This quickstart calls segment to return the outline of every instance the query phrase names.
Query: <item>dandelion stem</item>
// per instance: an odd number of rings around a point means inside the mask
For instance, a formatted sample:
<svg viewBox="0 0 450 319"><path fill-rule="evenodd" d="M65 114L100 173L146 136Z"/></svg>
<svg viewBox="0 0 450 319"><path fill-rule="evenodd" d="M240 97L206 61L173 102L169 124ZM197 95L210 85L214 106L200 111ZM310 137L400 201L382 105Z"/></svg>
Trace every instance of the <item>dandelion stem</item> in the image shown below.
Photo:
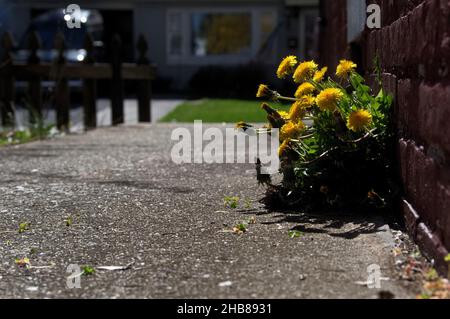
<svg viewBox="0 0 450 319"><path fill-rule="evenodd" d="M300 139L308 139L314 136L314 133L310 133L312 134L305 135L300 137Z"/></svg>
<svg viewBox="0 0 450 319"><path fill-rule="evenodd" d="M296 102L300 101L299 99L288 97L282 96L279 94L277 94L276 97L278 100L283 100L292 102Z"/></svg>
<svg viewBox="0 0 450 319"><path fill-rule="evenodd" d="M316 162L329 155L329 153L338 149L338 147L334 147L332 148L318 156L318 157L308 162L304 162L300 164L304 165L310 165Z"/></svg>
<svg viewBox="0 0 450 319"><path fill-rule="evenodd" d="M341 138L341 141L346 143L353 144L351 143L355 144L359 143L369 138L370 137L374 138L380 135L376 135L372 134L377 130L375 129L372 130L368 131L364 136L358 139L354 140L342 140Z"/></svg>

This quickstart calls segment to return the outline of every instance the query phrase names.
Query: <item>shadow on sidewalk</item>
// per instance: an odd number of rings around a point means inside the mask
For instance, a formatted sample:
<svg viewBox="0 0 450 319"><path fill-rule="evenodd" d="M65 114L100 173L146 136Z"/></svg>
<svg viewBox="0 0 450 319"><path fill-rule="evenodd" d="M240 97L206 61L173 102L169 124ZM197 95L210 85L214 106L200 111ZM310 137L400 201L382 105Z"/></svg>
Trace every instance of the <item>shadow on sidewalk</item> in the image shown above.
<svg viewBox="0 0 450 319"><path fill-rule="evenodd" d="M361 235L368 234L377 233L386 231L386 226L396 230L401 228L401 224L394 215L382 215L380 214L368 215L352 213L338 213L334 212L314 213L302 213L291 211L278 211L253 210L241 210L240 213L251 215L266 215L276 213L273 217L274 221L263 222L264 225L270 225L286 223L293 224L299 224L290 230L299 231L306 234L311 233L322 234L326 234L333 237L337 237L347 239L354 239Z"/></svg>

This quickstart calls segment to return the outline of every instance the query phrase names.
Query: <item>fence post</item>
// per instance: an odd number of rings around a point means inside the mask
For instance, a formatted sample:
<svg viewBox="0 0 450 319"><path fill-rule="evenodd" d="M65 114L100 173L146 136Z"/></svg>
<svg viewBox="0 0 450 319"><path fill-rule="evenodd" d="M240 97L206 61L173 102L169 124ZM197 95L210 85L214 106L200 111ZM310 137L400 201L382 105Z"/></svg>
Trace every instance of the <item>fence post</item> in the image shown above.
<svg viewBox="0 0 450 319"><path fill-rule="evenodd" d="M83 81L83 96L84 118L84 124L85 130L93 129L97 126L96 117L96 100L97 96L96 81L95 79L91 79L85 78ZM93 52L94 48L92 36L88 33L85 38L84 44L84 48L87 53L83 62L87 66L92 67L95 61L93 56Z"/></svg>
<svg viewBox="0 0 450 319"><path fill-rule="evenodd" d="M138 109L138 122L151 122L151 81L146 79L138 81L137 89ZM146 41L144 36L141 34L138 39L137 46L138 51L139 55L137 61L137 65L148 65L149 61L146 56L148 49L148 45Z"/></svg>
<svg viewBox="0 0 450 319"><path fill-rule="evenodd" d="M64 36L60 31L55 37L55 48L57 52L57 56L54 62L55 74L54 73L55 89L55 103L57 123L57 128L61 131L69 131L70 115L70 93L68 83L68 79L63 76L63 71L65 67L66 60L64 56L64 52L66 48Z"/></svg>
<svg viewBox="0 0 450 319"><path fill-rule="evenodd" d="M121 40L119 35L117 33L113 36L111 48L112 52L112 75L111 90L112 88L111 97L112 119L112 125L120 124L124 122L124 116L123 97L124 99L123 86L122 70L121 59Z"/></svg>
<svg viewBox="0 0 450 319"><path fill-rule="evenodd" d="M8 73L0 79L0 106L2 122L3 127L15 127L15 113L14 109L15 89L15 80L10 71L13 62L11 53L13 48L14 41L11 34L8 32L4 32L2 39L2 45L4 49L4 54L0 61L1 68L5 68L5 70L8 70Z"/></svg>
<svg viewBox="0 0 450 319"><path fill-rule="evenodd" d="M33 124L42 121L42 95L41 76L33 76L29 81L28 87L28 91L30 99L29 103L30 121ZM30 54L27 61L29 65L36 65L40 64L40 59L37 54L37 53L41 46L41 42L38 33L34 30L28 37L28 49L30 50Z"/></svg>

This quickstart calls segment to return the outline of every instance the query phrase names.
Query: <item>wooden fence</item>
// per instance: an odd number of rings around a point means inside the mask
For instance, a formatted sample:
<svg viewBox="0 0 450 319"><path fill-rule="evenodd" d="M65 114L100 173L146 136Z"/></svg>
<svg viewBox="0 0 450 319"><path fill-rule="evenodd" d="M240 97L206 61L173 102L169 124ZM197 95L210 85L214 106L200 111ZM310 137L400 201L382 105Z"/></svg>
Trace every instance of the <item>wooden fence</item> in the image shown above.
<svg viewBox="0 0 450 319"><path fill-rule="evenodd" d="M111 63L96 63L93 56L94 44L91 36L87 34L84 45L87 54L81 63L67 63L64 54L66 48L64 36L60 32L55 39L55 48L58 55L52 63L42 63L38 55L41 44L38 34L34 32L29 35L27 47L29 54L26 63L17 63L13 61L13 40L10 33L5 33L2 38L2 45L4 53L0 60L0 111L3 126L13 126L15 122L15 116L16 80L27 81L27 92L29 108L33 113L32 118L42 118L43 100L43 91L42 80L54 81L54 88L51 94L50 102L56 113L56 124L59 130L68 130L70 119L71 94L68 79L82 79L83 108L84 114L84 125L87 130L97 127L96 118L97 80L109 80L111 89L112 124L116 125L124 122L124 80L134 80L138 105L138 121L143 122L151 122L151 81L154 77L155 67L150 64L146 56L148 48L145 38L141 35L137 43L138 57L135 64L122 63L120 54L121 48L121 40L118 35L114 36L111 43L112 57Z"/></svg>

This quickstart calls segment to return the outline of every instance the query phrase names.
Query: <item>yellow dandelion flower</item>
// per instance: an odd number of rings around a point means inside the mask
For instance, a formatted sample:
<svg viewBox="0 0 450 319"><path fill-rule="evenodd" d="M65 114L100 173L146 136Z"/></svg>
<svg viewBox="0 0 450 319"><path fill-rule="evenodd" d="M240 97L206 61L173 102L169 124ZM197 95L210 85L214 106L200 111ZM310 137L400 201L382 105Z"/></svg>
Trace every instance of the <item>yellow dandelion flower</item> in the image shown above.
<svg viewBox="0 0 450 319"><path fill-rule="evenodd" d="M312 78L317 70L318 66L314 61L308 61L300 64L297 68L294 74L293 78L296 83L301 83L299 82L305 81Z"/></svg>
<svg viewBox="0 0 450 319"><path fill-rule="evenodd" d="M298 121L299 120L305 115L306 111L306 109L310 108L315 102L315 98L311 95L305 95L298 101L293 104L290 109L289 114L289 119L294 121Z"/></svg>
<svg viewBox="0 0 450 319"><path fill-rule="evenodd" d="M289 113L289 119L294 120L292 121L298 120L303 117L305 108L303 103L301 102L303 101L296 101L291 107Z"/></svg>
<svg viewBox="0 0 450 319"><path fill-rule="evenodd" d="M360 109L361 110L354 111L350 114L347 123L347 127L353 131L356 132L361 131L372 123L372 116L370 112L366 110Z"/></svg>
<svg viewBox="0 0 450 319"><path fill-rule="evenodd" d="M282 144L280 146L278 152L279 157L283 157L281 156L285 155L286 151L289 149L289 145L291 141L290 139L285 139L287 140L284 140Z"/></svg>
<svg viewBox="0 0 450 319"><path fill-rule="evenodd" d="M283 119L288 120L289 120L289 113L285 111L278 111L278 112Z"/></svg>
<svg viewBox="0 0 450 319"><path fill-rule="evenodd" d="M258 98L266 97L272 95L272 92L267 85L263 84L260 84L258 88L258 90L256 96Z"/></svg>
<svg viewBox="0 0 450 319"><path fill-rule="evenodd" d="M319 93L319 94L316 99L316 102L319 108L323 111L327 110L330 111L334 111L336 107L338 102L342 99L344 95L342 91L340 89L334 88L328 88Z"/></svg>
<svg viewBox="0 0 450 319"><path fill-rule="evenodd" d="M299 86L295 94L296 99L297 98L300 98L305 95L311 94L314 92L315 88L311 83L305 82Z"/></svg>
<svg viewBox="0 0 450 319"><path fill-rule="evenodd" d="M277 77L281 79L285 78L287 75L291 74L294 68L297 64L297 58L294 56L288 56L284 59L283 59L278 68L277 73Z"/></svg>
<svg viewBox="0 0 450 319"><path fill-rule="evenodd" d="M304 108L308 108L312 106L316 102L316 98L313 96L309 94L310 95L306 95L301 98L301 102Z"/></svg>
<svg viewBox="0 0 450 319"><path fill-rule="evenodd" d="M295 138L299 136L304 128L304 126L303 122L293 123L294 122L289 122L283 126L280 131L280 139L283 140Z"/></svg>
<svg viewBox="0 0 450 319"><path fill-rule="evenodd" d="M322 69L316 72L313 78L313 81L318 83L322 81L325 75L328 70L328 67L323 67Z"/></svg>
<svg viewBox="0 0 450 319"><path fill-rule="evenodd" d="M354 71L354 70L357 66L354 62L347 60L341 60L337 68L336 73L336 74L339 78L346 79L350 73Z"/></svg>

